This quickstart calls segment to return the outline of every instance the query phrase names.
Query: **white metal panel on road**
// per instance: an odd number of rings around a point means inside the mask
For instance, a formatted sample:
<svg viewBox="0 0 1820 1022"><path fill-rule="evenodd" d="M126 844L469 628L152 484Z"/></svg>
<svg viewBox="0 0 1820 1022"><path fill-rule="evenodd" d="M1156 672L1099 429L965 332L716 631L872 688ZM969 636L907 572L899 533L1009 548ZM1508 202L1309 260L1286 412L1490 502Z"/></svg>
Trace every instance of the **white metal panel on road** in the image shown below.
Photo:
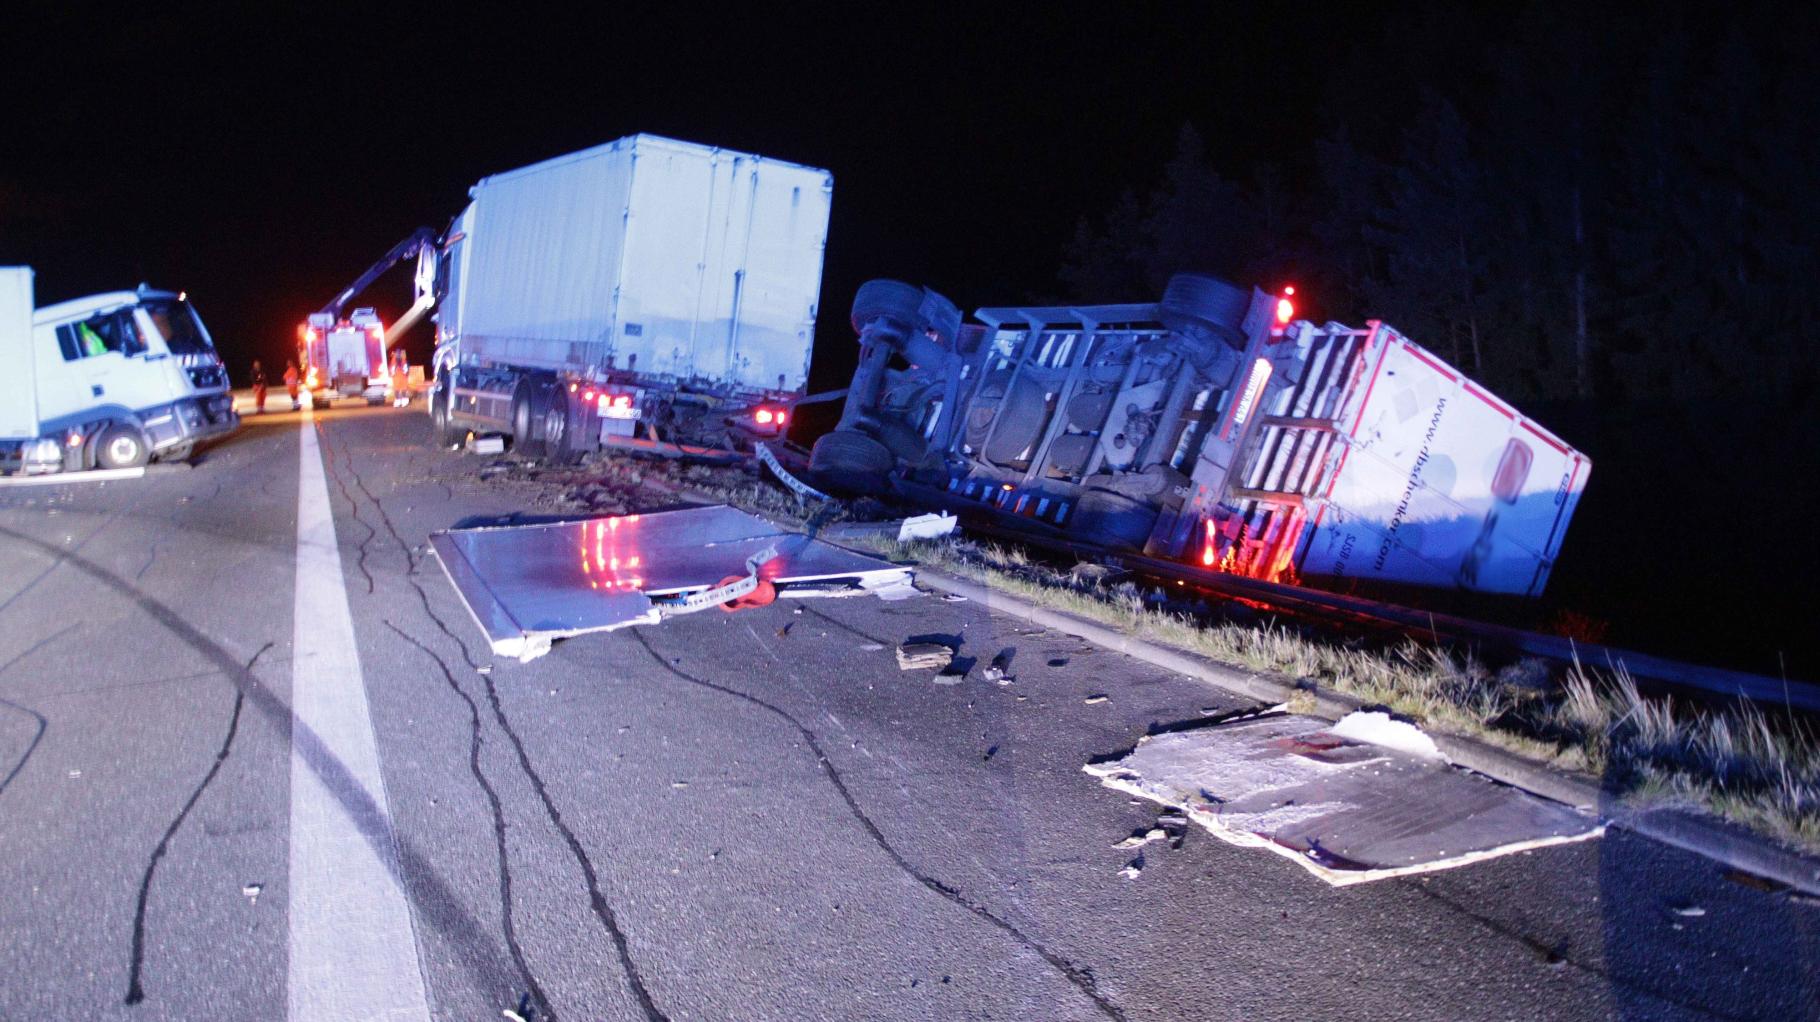
<svg viewBox="0 0 1820 1022"><path fill-rule="evenodd" d="M314 416L306 410L301 423L290 774L288 1018L293 1022L342 1022L355 1019L428 1020L429 1011L408 901L404 887L344 582Z"/></svg>

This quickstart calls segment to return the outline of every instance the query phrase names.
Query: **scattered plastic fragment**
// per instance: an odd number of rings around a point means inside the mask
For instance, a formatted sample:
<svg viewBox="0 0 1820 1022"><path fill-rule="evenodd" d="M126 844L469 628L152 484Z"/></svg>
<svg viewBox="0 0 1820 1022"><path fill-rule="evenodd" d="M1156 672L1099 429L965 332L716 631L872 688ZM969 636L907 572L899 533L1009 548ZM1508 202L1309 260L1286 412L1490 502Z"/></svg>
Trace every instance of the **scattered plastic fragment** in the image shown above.
<svg viewBox="0 0 1820 1022"><path fill-rule="evenodd" d="M903 520L900 524L897 536L898 542L908 542L913 540L937 538L951 534L955 529L957 520L953 515L943 512L914 516Z"/></svg>
<svg viewBox="0 0 1820 1022"><path fill-rule="evenodd" d="M1140 854L1128 862L1125 867L1120 870L1120 876L1128 880L1138 878L1145 865L1144 857Z"/></svg>
<svg viewBox="0 0 1820 1022"><path fill-rule="evenodd" d="M754 446L759 460L778 480L795 494L799 500L809 500L828 501L829 496L799 479L784 468L766 444L761 441Z"/></svg>
<svg viewBox="0 0 1820 1022"><path fill-rule="evenodd" d="M1109 696L1102 694L1098 694L1087 697L1084 701L1084 705L1094 705L1104 703L1109 701Z"/></svg>
<svg viewBox="0 0 1820 1022"><path fill-rule="evenodd" d="M1706 913L1703 907L1693 905L1685 905L1687 906L1676 907L1672 909L1675 915L1688 918L1694 918L1703 917Z"/></svg>

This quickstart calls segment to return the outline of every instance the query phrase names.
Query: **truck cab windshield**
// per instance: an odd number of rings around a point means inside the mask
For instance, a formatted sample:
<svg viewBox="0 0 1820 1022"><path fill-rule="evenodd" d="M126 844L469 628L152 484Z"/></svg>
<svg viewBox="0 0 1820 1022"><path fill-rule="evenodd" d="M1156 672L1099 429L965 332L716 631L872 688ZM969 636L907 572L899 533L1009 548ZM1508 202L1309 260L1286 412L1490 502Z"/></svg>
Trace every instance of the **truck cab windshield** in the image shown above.
<svg viewBox="0 0 1820 1022"><path fill-rule="evenodd" d="M192 307L181 301L162 300L142 302L140 306L173 355L206 354L213 352L211 340Z"/></svg>

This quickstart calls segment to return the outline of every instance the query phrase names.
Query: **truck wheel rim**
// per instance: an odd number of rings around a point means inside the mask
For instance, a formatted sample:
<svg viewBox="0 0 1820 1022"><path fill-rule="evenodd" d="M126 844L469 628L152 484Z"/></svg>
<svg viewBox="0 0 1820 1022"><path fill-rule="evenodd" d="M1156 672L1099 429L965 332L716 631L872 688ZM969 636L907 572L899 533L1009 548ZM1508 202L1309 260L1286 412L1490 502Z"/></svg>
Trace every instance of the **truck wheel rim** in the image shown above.
<svg viewBox="0 0 1820 1022"><path fill-rule="evenodd" d="M137 441L130 437L120 435L109 442L108 451L112 460L123 463L132 461L136 459L138 447Z"/></svg>

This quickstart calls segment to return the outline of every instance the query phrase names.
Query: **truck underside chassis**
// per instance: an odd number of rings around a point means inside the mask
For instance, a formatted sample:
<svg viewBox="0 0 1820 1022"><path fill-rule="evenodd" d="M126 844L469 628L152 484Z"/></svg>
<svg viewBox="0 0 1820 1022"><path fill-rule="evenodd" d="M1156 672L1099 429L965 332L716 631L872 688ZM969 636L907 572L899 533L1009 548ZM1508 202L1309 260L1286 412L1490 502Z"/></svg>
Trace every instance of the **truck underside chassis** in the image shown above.
<svg viewBox="0 0 1820 1022"><path fill-rule="evenodd" d="M853 492L936 491L1097 544L1273 580L1294 579L1300 572L1534 595L1539 593L1589 468L1587 459L1382 323L1359 329L1294 321L1290 299L1194 275L1177 275L1157 304L983 309L965 326L951 303L932 292L893 281L868 282L857 294L852 317L862 350L841 423L812 450L811 475L825 487Z"/></svg>
<svg viewBox="0 0 1820 1022"><path fill-rule="evenodd" d="M789 415L784 403L619 383L572 379L556 374L462 366L441 374L431 392L429 407L441 442L454 446L468 433L510 436L516 449L527 456L568 460L604 445L673 445L729 450L748 449L753 441L781 436Z"/></svg>
<svg viewBox="0 0 1820 1022"><path fill-rule="evenodd" d="M870 490L888 486L894 477L954 491L1059 525L1067 522L1113 545L1144 546L1162 506L1180 502L1194 454L1208 444L1210 410L1222 404L1246 352L1269 339L1271 298L1206 278L1181 276L1161 304L981 310L982 324L961 324L958 310L938 294L889 281L871 281L856 296L852 323L860 335L861 355L840 425L814 447L811 469L819 479L847 490Z"/></svg>

